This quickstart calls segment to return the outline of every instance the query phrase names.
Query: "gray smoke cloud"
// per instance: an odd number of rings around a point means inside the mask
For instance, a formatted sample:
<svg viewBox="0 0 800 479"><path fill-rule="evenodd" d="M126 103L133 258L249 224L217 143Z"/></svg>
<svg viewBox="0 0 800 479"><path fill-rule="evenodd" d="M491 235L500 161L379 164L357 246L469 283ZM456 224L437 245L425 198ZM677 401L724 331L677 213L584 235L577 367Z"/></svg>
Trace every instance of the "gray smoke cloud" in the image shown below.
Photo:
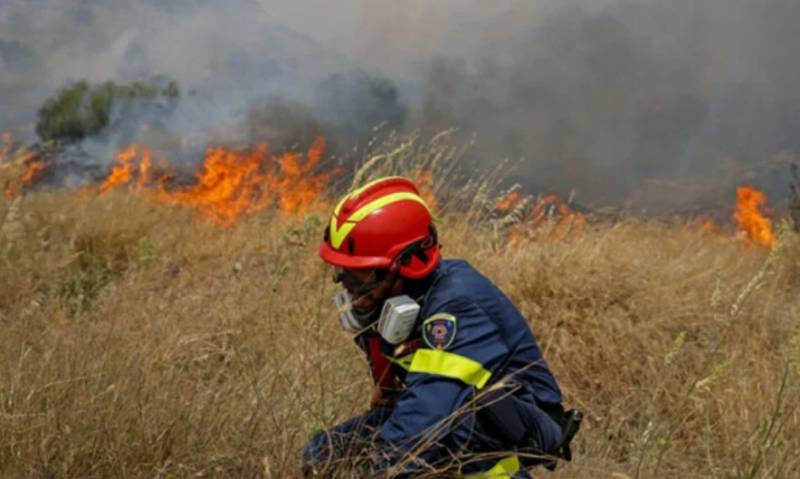
<svg viewBox="0 0 800 479"><path fill-rule="evenodd" d="M486 165L503 158L522 159L514 177L534 189L578 190L578 199L593 206L630 202L651 209L728 204L735 184L751 180L772 194L782 194L788 183L788 162L800 147L800 28L800 3L795 0L669 0L510 0L502 2L455 0L391 2L387 0L227 1L198 0L2 1L0 7L0 129L32 135L36 110L43 100L73 80L124 81L161 76L177 80L185 94L168 118L155 119L181 139L161 140L200 149L209 141L253 141L265 139L290 146L322 132L346 149L376 123L431 132L452 126L477 139L472 159ZM98 156L117 145L106 140L86 147Z"/></svg>
<svg viewBox="0 0 800 479"><path fill-rule="evenodd" d="M784 163L771 167L800 147L797 131L800 126L800 63L791 60L800 52L800 2L775 0L761 2L672 0L668 1L553 2L526 7L521 3L480 23L472 38L458 38L462 55L442 55L427 67L426 95L420 116L436 127L454 124L479 132L479 145L486 153L502 151L508 156L529 158L518 171L524 183L563 188L576 187L580 196L596 203L619 203L630 198L647 207L727 203L736 182L755 181L777 195L785 192L789 167Z"/></svg>

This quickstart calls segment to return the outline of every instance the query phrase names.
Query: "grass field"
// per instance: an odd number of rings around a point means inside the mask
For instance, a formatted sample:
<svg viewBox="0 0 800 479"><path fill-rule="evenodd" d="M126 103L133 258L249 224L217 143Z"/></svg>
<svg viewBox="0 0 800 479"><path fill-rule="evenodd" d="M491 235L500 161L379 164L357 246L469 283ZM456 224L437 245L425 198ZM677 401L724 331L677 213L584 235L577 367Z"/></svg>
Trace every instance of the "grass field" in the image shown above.
<svg viewBox="0 0 800 479"><path fill-rule="evenodd" d="M150 203L142 193L115 192L96 198L70 191L44 190L0 202L0 477L298 477L299 451L310 434L362 411L368 404L370 385L366 364L347 334L340 330L330 299L336 288L316 252L326 215L320 212L291 218L269 209L229 227L219 227L186 208ZM586 229L555 242L536 236L510 244L498 229L451 208L439 218L445 256L465 258L498 283L526 315L570 404L588 415L574 446L575 460L554 472L538 471L538 477L691 477L773 478L800 476L800 368L800 238L783 226L774 249L747 247L731 234L713 235L689 224L630 219L611 222L590 217Z"/></svg>

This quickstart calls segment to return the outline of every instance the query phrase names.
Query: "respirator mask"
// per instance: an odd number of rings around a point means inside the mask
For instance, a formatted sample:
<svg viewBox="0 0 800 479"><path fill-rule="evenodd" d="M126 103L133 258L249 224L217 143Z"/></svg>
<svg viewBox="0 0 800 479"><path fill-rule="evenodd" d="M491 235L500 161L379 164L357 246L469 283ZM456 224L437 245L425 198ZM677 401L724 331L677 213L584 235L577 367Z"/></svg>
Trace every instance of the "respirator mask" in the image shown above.
<svg viewBox="0 0 800 479"><path fill-rule="evenodd" d="M360 297L368 294L379 286L386 278L385 271L373 270L366 274L357 274L347 269L336 267L333 271L333 282L340 284L346 289L334 296L334 301L343 329L355 334L369 327L378 317L378 308L366 311L357 309L353 303L353 296Z"/></svg>
<svg viewBox="0 0 800 479"><path fill-rule="evenodd" d="M333 296L342 327L346 331L353 334L358 334L370 327L375 327L379 334L390 344L399 344L408 338L412 332L421 308L419 304L407 295L396 296L385 300L383 305L380 309L380 314L376 316L377 309L366 313L361 313L352 308L352 297L349 292L343 291Z"/></svg>
<svg viewBox="0 0 800 479"><path fill-rule="evenodd" d="M375 270L365 278L359 278L346 269L336 268L334 272L334 282L340 283L347 289L334 296L334 301L343 329L353 334L357 334L371 327L375 327L381 336L388 342L392 344L399 344L410 336L420 310L420 306L406 294L386 299L381 307L370 311L358 311L352 304L353 295L363 295L378 287L382 281L386 280L385 271Z"/></svg>

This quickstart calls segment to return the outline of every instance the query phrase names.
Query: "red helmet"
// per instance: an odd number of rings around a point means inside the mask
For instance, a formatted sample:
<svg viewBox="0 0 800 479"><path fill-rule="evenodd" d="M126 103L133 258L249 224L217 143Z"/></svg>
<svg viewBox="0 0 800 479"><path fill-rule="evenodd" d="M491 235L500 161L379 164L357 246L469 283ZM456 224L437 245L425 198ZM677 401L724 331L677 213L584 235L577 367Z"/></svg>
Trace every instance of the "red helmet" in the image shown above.
<svg viewBox="0 0 800 479"><path fill-rule="evenodd" d="M319 251L323 260L337 267L353 269L378 268L396 271L403 277L418 279L426 276L434 270L441 257L431 213L427 205L412 182L403 177L386 177L371 182L347 194L336 206Z"/></svg>

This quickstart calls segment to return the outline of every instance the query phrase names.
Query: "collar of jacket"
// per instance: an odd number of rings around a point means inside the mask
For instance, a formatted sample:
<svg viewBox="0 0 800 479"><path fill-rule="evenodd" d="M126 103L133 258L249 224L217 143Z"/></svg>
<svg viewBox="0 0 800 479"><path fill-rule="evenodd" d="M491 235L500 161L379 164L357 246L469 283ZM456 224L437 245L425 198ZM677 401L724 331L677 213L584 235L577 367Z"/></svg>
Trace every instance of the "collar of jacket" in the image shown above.
<svg viewBox="0 0 800 479"><path fill-rule="evenodd" d="M437 282L447 275L447 269L445 260L441 260L434 271L430 275L418 280L409 282L406 288L406 294L416 301L424 309L428 296Z"/></svg>

